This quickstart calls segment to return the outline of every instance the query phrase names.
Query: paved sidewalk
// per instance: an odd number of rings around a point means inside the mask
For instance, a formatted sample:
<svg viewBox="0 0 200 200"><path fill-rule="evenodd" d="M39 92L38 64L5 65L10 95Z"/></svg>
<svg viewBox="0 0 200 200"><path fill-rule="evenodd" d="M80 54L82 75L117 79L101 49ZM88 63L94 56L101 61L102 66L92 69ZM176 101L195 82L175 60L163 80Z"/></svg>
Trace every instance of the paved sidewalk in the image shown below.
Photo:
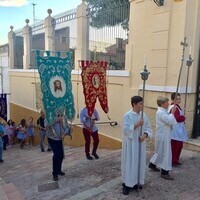
<svg viewBox="0 0 200 200"><path fill-rule="evenodd" d="M31 200L63 200L67 199L72 200L104 200L130 199L143 200L200 200L200 153L186 150L183 151L181 159L183 166L173 169L172 173L175 178L175 181L168 181L160 178L160 174L147 170L146 175L146 183L142 191L138 192L130 192L129 196L124 196L122 193L120 167L120 157L121 151L117 150L113 151L101 149L98 152L100 159L89 161L84 158L84 147L77 148L65 147L65 153L66 157L63 164L63 169L66 173L66 177L58 177L61 179L57 182L52 182L51 165L52 152L40 152L39 147L37 146L21 150L17 145L4 152L4 157L5 163L0 164L0 200L15 200L15 198L12 199L8 198L8 190L3 193L2 188L6 184L11 184L15 186L24 198L20 199ZM153 152L148 151L148 161Z"/></svg>

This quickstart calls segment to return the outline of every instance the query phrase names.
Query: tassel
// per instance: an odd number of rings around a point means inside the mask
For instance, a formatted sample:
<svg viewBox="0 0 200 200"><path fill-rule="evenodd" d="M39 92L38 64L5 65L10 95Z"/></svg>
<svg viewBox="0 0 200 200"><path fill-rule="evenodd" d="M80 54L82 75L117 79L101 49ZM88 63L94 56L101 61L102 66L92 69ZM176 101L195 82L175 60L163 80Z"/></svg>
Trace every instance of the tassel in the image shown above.
<svg viewBox="0 0 200 200"><path fill-rule="evenodd" d="M107 113L107 116L108 120L112 120L111 119Z"/></svg>

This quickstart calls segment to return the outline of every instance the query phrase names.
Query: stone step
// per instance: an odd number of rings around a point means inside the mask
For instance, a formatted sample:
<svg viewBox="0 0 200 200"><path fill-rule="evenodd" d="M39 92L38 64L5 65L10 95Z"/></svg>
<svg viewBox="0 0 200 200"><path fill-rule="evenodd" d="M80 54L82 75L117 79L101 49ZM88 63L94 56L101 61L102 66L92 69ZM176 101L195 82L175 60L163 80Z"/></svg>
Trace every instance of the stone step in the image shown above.
<svg viewBox="0 0 200 200"><path fill-rule="evenodd" d="M18 189L13 183L8 183L10 184L2 184L0 187L0 199L3 200L23 200L26 198L23 198L23 197Z"/></svg>
<svg viewBox="0 0 200 200"><path fill-rule="evenodd" d="M4 180L0 177L0 199L3 200L8 200L8 199L5 194L2 188L3 184L4 186L5 184Z"/></svg>
<svg viewBox="0 0 200 200"><path fill-rule="evenodd" d="M184 142L183 148L187 150L193 151L197 151L200 152L200 138L196 138L198 139L190 139L186 142ZM152 151L153 153L154 149L154 142L153 140L149 140L147 143L147 149L148 151Z"/></svg>
<svg viewBox="0 0 200 200"><path fill-rule="evenodd" d="M2 186L0 186L0 199L3 200L8 200L8 199L2 188Z"/></svg>
<svg viewBox="0 0 200 200"><path fill-rule="evenodd" d="M200 151L200 139L188 139L190 140L184 143L184 148L188 150L195 151Z"/></svg>
<svg viewBox="0 0 200 200"><path fill-rule="evenodd" d="M0 186L4 185L5 183L5 182L0 176Z"/></svg>

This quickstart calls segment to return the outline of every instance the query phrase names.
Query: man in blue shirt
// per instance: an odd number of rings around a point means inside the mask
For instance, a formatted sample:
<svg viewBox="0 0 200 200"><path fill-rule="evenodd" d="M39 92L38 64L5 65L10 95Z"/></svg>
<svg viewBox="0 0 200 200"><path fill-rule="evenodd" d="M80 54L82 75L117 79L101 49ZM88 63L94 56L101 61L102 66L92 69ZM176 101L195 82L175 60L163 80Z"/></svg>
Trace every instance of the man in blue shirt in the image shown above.
<svg viewBox="0 0 200 200"><path fill-rule="evenodd" d="M3 163L5 161L2 159L3 153L3 144L2 137L4 134L4 129L2 125L0 125L0 163Z"/></svg>
<svg viewBox="0 0 200 200"><path fill-rule="evenodd" d="M94 158L91 156L90 155L90 145L91 137L92 137L94 142L93 145L92 155L94 156L95 159L99 159L99 157L96 152L98 147L99 141L98 130L95 124L95 120L96 121L100 120L98 113L96 109L94 109L94 111L91 117L88 115L88 110L85 106L81 111L80 116L80 120L83 125L82 128L84 129L82 129L85 140L85 151L86 157L88 160L92 160Z"/></svg>
<svg viewBox="0 0 200 200"><path fill-rule="evenodd" d="M53 159L52 157L53 165L53 172L52 170L53 179L54 181L58 181L58 175L64 176L66 174L61 170L62 166L62 163L64 158L63 139L65 134L65 130L63 124L63 117L61 114L57 114L57 118L55 120L53 124L49 124L46 119L44 122L46 128L46 132L48 139L48 143L53 151Z"/></svg>

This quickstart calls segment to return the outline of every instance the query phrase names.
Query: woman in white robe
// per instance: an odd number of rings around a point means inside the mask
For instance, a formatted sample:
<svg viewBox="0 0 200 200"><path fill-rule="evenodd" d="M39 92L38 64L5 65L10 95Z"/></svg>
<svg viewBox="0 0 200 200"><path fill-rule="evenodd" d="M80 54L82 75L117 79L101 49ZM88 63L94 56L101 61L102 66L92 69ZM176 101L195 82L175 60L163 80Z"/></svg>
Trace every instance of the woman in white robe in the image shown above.
<svg viewBox="0 0 200 200"><path fill-rule="evenodd" d="M142 102L143 98L139 96L135 96L131 98L132 110L128 111L124 116L123 123L123 131L122 150L121 165L121 169L123 185L123 194L127 195L129 193L129 189L134 187L141 188L142 185L144 185L145 174L146 162L146 140L145 142L146 137L151 136L152 132L151 125L147 116L144 112L143 115L143 119L141 119ZM137 169L140 165L140 170ZM140 130L142 126L142 131ZM140 137L140 133L142 133L141 135ZM140 159L140 164L139 162Z"/></svg>
<svg viewBox="0 0 200 200"><path fill-rule="evenodd" d="M154 169L155 169L157 165L161 170L161 177L168 180L173 180L173 177L169 175L169 171L172 170L172 163L171 142L171 134L172 126L177 123L175 118L174 116L175 108L171 108L171 114L168 113L169 101L169 99L165 97L158 97L157 101L158 107L159 105L156 115L156 127L155 148L155 152L153 156L150 161L149 168Z"/></svg>

